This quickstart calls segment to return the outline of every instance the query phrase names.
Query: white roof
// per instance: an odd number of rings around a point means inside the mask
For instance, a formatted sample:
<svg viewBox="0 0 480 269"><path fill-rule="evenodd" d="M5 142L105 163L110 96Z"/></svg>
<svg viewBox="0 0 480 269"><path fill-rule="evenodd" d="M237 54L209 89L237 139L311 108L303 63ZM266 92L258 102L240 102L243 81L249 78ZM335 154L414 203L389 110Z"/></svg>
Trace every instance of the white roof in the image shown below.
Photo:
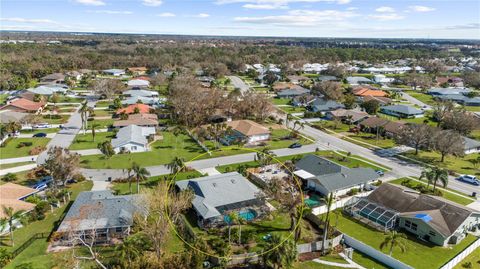
<svg viewBox="0 0 480 269"><path fill-rule="evenodd" d="M120 129L117 134L115 139L112 139L111 143L113 148L117 148L129 143L133 143L142 145L146 145L148 141L144 135L142 127L135 125L130 125L128 126Z"/></svg>
<svg viewBox="0 0 480 269"><path fill-rule="evenodd" d="M294 172L294 174L303 179L306 179L311 178L316 176L304 170L298 170Z"/></svg>
<svg viewBox="0 0 480 269"><path fill-rule="evenodd" d="M132 79L134 80L129 80L127 84L129 85L127 86L136 87L134 86L141 87L148 87L150 84L150 82L146 80L136 79Z"/></svg>

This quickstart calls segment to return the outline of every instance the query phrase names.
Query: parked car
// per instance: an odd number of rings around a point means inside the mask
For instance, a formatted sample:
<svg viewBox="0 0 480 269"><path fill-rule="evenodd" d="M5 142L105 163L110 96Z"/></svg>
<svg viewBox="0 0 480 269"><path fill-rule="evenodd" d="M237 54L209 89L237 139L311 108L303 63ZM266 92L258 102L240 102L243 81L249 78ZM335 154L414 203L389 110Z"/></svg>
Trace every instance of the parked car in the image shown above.
<svg viewBox="0 0 480 269"><path fill-rule="evenodd" d="M382 170L375 170L376 173L380 176L384 176L384 171Z"/></svg>
<svg viewBox="0 0 480 269"><path fill-rule="evenodd" d="M34 125L34 128L40 129L45 128L51 128L51 124L47 123L41 123Z"/></svg>
<svg viewBox="0 0 480 269"><path fill-rule="evenodd" d="M37 133L32 136L34 137L39 137L37 138L45 137L48 135L45 133Z"/></svg>
<svg viewBox="0 0 480 269"><path fill-rule="evenodd" d="M296 142L296 143L291 144L289 147L289 148L294 149L295 148L299 148L303 146L301 144Z"/></svg>
<svg viewBox="0 0 480 269"><path fill-rule="evenodd" d="M40 179L31 186L33 188L37 190L42 190L48 187L48 186L52 181L52 177L50 176L46 176Z"/></svg>
<svg viewBox="0 0 480 269"><path fill-rule="evenodd" d="M478 186L480 186L480 180L478 180L475 176L471 175L461 175L461 176L457 178L457 180L462 181L466 183L472 184Z"/></svg>

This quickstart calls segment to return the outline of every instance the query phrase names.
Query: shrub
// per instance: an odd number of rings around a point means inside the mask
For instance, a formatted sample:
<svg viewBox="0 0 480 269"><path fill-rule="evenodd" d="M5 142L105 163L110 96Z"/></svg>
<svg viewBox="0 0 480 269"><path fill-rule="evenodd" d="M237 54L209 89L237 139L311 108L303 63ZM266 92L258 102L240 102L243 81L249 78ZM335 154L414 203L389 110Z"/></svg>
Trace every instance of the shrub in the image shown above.
<svg viewBox="0 0 480 269"><path fill-rule="evenodd" d="M25 201L30 203L37 204L41 202L42 201L38 196L34 195L30 196L25 199Z"/></svg>
<svg viewBox="0 0 480 269"><path fill-rule="evenodd" d="M28 142L29 141L25 142L20 142L17 146L17 148L28 147L33 145L33 142Z"/></svg>
<svg viewBox="0 0 480 269"><path fill-rule="evenodd" d="M472 262L466 262L462 264L462 267L465 268L473 268L473 266Z"/></svg>
<svg viewBox="0 0 480 269"><path fill-rule="evenodd" d="M10 252L5 248L0 248L0 267L2 267L2 268L8 264L12 258L12 256Z"/></svg>
<svg viewBox="0 0 480 269"><path fill-rule="evenodd" d="M18 178L16 174L10 173L8 173L4 175L1 179L6 182L16 181Z"/></svg>
<svg viewBox="0 0 480 269"><path fill-rule="evenodd" d="M351 196L355 195L360 192L359 188L354 188L350 189L347 193L347 195Z"/></svg>
<svg viewBox="0 0 480 269"><path fill-rule="evenodd" d="M33 148L29 151L30 156L31 155L37 155L44 151L47 148L44 146L37 146Z"/></svg>
<svg viewBox="0 0 480 269"><path fill-rule="evenodd" d="M77 182L81 182L86 180L85 176L83 176L83 175L79 173L74 175L73 174L72 179L75 180Z"/></svg>

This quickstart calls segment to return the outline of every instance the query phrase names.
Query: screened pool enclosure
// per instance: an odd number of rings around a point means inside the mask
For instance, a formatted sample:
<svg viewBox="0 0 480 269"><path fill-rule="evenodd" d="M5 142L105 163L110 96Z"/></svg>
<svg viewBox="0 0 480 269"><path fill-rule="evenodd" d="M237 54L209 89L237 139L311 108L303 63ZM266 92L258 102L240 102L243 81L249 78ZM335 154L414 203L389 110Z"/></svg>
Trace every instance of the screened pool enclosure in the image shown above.
<svg viewBox="0 0 480 269"><path fill-rule="evenodd" d="M364 198L357 198L359 199L350 205L345 207L344 210L352 216L358 219L367 221L363 221L369 224L376 224L376 226L381 226L385 230L393 229L396 225L397 218L398 212L392 210L381 206L369 201Z"/></svg>

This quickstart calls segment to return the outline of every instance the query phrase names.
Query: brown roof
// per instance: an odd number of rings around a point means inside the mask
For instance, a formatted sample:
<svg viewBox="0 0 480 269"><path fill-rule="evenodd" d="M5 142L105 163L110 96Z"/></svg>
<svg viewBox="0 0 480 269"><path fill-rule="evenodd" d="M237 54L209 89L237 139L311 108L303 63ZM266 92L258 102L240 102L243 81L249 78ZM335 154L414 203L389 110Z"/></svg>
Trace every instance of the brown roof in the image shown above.
<svg viewBox="0 0 480 269"><path fill-rule="evenodd" d="M304 81L309 80L309 78L304 76L292 75L286 77L288 78L288 79L292 81Z"/></svg>
<svg viewBox="0 0 480 269"><path fill-rule="evenodd" d="M10 207L13 208L14 212L22 210L27 212L32 210L35 208L35 204L27 202L21 200L11 199L2 199L4 198L0 199L0 205L1 207L5 206L6 208ZM0 210L0 219L6 217L6 216L3 211L4 210Z"/></svg>
<svg viewBox="0 0 480 269"><path fill-rule="evenodd" d="M246 136L249 136L263 134L268 134L270 133L269 129L253 121L249 120L238 120L234 121L228 122L226 124L231 127L235 130L241 133Z"/></svg>
<svg viewBox="0 0 480 269"><path fill-rule="evenodd" d="M449 236L454 233L463 222L475 211L467 207L455 203L439 197L421 194L407 188L386 183L381 185L367 197L369 201L399 212L401 216L417 218L416 214L427 214L433 219L426 223L445 236Z"/></svg>
<svg viewBox="0 0 480 269"><path fill-rule="evenodd" d="M20 98L14 100L8 104L1 108L2 109L8 108L9 106L11 107L18 108L22 110L29 111L36 111L41 108L46 104L42 102L34 102L24 98Z"/></svg>
<svg viewBox="0 0 480 269"><path fill-rule="evenodd" d="M378 127L383 126L389 123L390 121L386 119L377 117L370 117L360 122L360 125L367 127L375 128Z"/></svg>
<svg viewBox="0 0 480 269"><path fill-rule="evenodd" d="M275 91L279 91L289 89L296 89L300 90L304 89L304 88L298 85L294 84L290 82L276 82L272 87L273 90Z"/></svg>
<svg viewBox="0 0 480 269"><path fill-rule="evenodd" d="M375 100L379 102L380 104L384 104L384 105L392 103L392 99L388 98L389 97L374 96L368 95L370 96L365 96L363 97L363 101L366 102L371 100Z"/></svg>
<svg viewBox="0 0 480 269"><path fill-rule="evenodd" d="M41 78L42 81L48 80L46 81L55 80L63 80L65 79L65 75L61 73L54 73L47 75Z"/></svg>
<svg viewBox="0 0 480 269"><path fill-rule="evenodd" d="M130 67L126 69L129 71L132 72L145 72L147 71L147 67Z"/></svg>
<svg viewBox="0 0 480 269"><path fill-rule="evenodd" d="M405 124L405 123L400 122L396 122L390 121L384 126L384 130L387 132L394 133L392 134L397 134L404 128Z"/></svg>
<svg viewBox="0 0 480 269"><path fill-rule="evenodd" d="M361 96L369 96L384 97L388 95L387 93L381 90L372 89L364 87L361 87L357 88L352 91L354 95Z"/></svg>
<svg viewBox="0 0 480 269"><path fill-rule="evenodd" d="M9 182L0 186L0 198L1 196L0 202L1 202L5 199L19 199L29 195L36 192L36 190L32 188L24 186Z"/></svg>
<svg viewBox="0 0 480 269"><path fill-rule="evenodd" d="M115 127L124 127L129 125L146 126L151 126L153 125L158 126L158 118L156 114L130 114L127 120L119 120L114 122L113 125Z"/></svg>
<svg viewBox="0 0 480 269"><path fill-rule="evenodd" d="M339 109L334 111L328 112L331 113L334 117L341 118L346 118L350 116L351 116L351 120L354 122L366 117L370 116L369 115L368 113L362 111L358 111L342 109Z"/></svg>

